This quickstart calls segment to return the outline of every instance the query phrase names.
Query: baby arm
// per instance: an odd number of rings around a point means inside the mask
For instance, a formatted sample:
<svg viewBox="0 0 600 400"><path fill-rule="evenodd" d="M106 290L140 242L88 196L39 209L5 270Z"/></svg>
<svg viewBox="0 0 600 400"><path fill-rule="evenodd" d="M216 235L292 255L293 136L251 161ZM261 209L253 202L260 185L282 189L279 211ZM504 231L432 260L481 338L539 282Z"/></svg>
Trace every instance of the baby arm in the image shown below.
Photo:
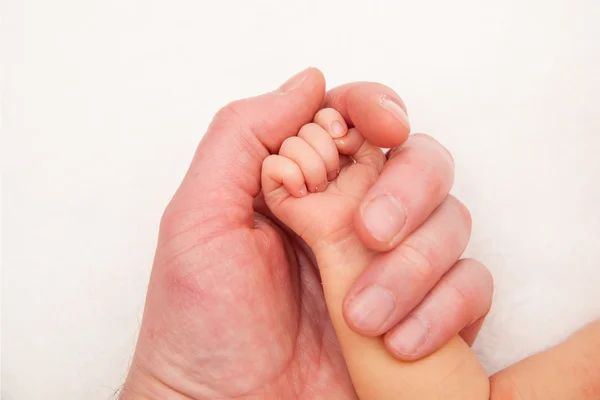
<svg viewBox="0 0 600 400"><path fill-rule="evenodd" d="M286 140L277 154L267 158L263 166L262 182L265 199L271 211L309 245L317 259L330 315L344 354L349 371L360 399L488 399L489 387L487 376L466 343L456 336L431 356L415 362L402 362L391 356L380 336L368 337L360 335L350 328L342 313L344 298L363 270L382 255L365 247L356 235L353 219L362 199L373 183L379 179L386 159L380 149L368 143L356 129L347 129L343 118L333 110L328 109L318 112L314 123L304 126L296 137ZM448 214L441 206L436 212Z"/></svg>

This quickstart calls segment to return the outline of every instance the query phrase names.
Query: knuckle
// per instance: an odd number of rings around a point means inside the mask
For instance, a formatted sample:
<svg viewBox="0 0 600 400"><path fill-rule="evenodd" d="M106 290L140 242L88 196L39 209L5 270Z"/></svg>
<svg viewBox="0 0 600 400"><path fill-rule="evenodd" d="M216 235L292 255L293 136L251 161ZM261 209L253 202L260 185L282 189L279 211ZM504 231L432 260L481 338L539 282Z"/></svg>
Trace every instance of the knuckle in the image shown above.
<svg viewBox="0 0 600 400"><path fill-rule="evenodd" d="M224 126L239 125L243 120L243 100L237 100L227 104L221 108L217 112L214 117L211 125Z"/></svg>
<svg viewBox="0 0 600 400"><path fill-rule="evenodd" d="M462 287L454 280L445 277L439 283L440 287L443 287L447 290L453 293L455 298L456 303L455 309L460 310L471 310L471 301L472 295ZM477 319L476 315L469 315L469 319L472 320ZM470 314L474 314L472 311Z"/></svg>
<svg viewBox="0 0 600 400"><path fill-rule="evenodd" d="M419 186L419 190L425 198L435 202L436 206L442 203L444 199L448 196L454 180L454 172L445 165L439 163L435 158L431 158L427 152L418 151L414 148L410 147L405 147L401 148L395 148L388 152L388 163L386 167L386 175L392 175L394 170L402 170L404 174L408 175L411 181Z"/></svg>
<svg viewBox="0 0 600 400"><path fill-rule="evenodd" d="M266 173L270 173L276 170L279 165L284 165L278 157L279 156L271 155L264 159L262 163L261 174L263 175Z"/></svg>
<svg viewBox="0 0 600 400"><path fill-rule="evenodd" d="M429 163L419 162L422 160L412 160L412 162L404 164L405 168L410 171L410 175L414 176L414 180L421 183L423 192L429 199L436 199L436 202L441 202L447 195L449 190L447 190L446 179L443 178L444 173L440 169Z"/></svg>
<svg viewBox="0 0 600 400"><path fill-rule="evenodd" d="M455 161L453 156L449 149L443 145L438 143L439 145L440 150L445 154L450 164L452 169L456 168L455 167Z"/></svg>
<svg viewBox="0 0 600 400"><path fill-rule="evenodd" d="M333 109L335 108L327 107L329 108L324 108L318 111L315 115L315 121L325 122L325 120L335 118L338 114L337 110Z"/></svg>
<svg viewBox="0 0 600 400"><path fill-rule="evenodd" d="M393 149L392 159L388 157L388 174L392 174L393 170L401 170L416 184L420 187L420 191L429 199L436 199L440 204L444 198L446 198L450 189L452 179L448 170L440 165L425 152L418 150L413 146L408 146Z"/></svg>
<svg viewBox="0 0 600 400"><path fill-rule="evenodd" d="M420 140L428 141L438 152L442 153L451 166L454 167L455 163L454 159L450 151L443 145L437 140L433 137L424 133L416 133L412 135L417 139Z"/></svg>
<svg viewBox="0 0 600 400"><path fill-rule="evenodd" d="M489 289L484 292L485 294L482 299L481 308L480 314L483 316L487 315L491 309L493 300L493 295L494 289L493 278L491 274L487 269L484 270L487 272L488 280L484 283Z"/></svg>
<svg viewBox="0 0 600 400"><path fill-rule="evenodd" d="M326 114L326 112L327 108L323 108L318 111L317 112L314 117L313 120L318 123L323 119Z"/></svg>
<svg viewBox="0 0 600 400"><path fill-rule="evenodd" d="M329 107L325 107L327 108L324 108L320 111L323 111L323 113L335 114L338 115L339 113L335 108Z"/></svg>
<svg viewBox="0 0 600 400"><path fill-rule="evenodd" d="M494 286L494 280L493 276L491 272L486 266L479 262L475 260L471 260L474 262L479 266L480 272L482 275L482 286L484 286L489 289L490 296L489 302L491 306L491 294L493 294Z"/></svg>
<svg viewBox="0 0 600 400"><path fill-rule="evenodd" d="M249 116L245 109L245 105L246 100L236 100L222 107L214 116L208 129L210 131L218 131L220 136L235 135L239 140L238 145L242 147L239 151L250 152L256 152L257 138L260 137L264 122L257 118L253 118ZM271 151L273 150L259 139L258 140L259 143L263 144Z"/></svg>
<svg viewBox="0 0 600 400"><path fill-rule="evenodd" d="M297 135L297 137L302 139L306 141L312 140L318 137L318 134L320 130L320 126L314 123L310 123L302 126L299 131Z"/></svg>
<svg viewBox="0 0 600 400"><path fill-rule="evenodd" d="M450 292L457 304L456 309L465 314L470 324L487 315L492 306L493 290L493 278L490 272L484 265L473 259L461 259L452 268L440 281L439 286L445 291Z"/></svg>
<svg viewBox="0 0 600 400"><path fill-rule="evenodd" d="M438 261L432 250L428 239L421 238L420 240L415 240L414 238L405 241L399 245L399 251L401 255L401 262L406 264L412 266L413 278L416 284L430 282L433 280L437 280L439 274Z"/></svg>
<svg viewBox="0 0 600 400"><path fill-rule="evenodd" d="M308 131L303 126L298 133L297 136L298 137L306 141L309 141L312 136L310 131Z"/></svg>
<svg viewBox="0 0 600 400"><path fill-rule="evenodd" d="M322 128L316 123L312 122L304 125L300 128L299 133L301 133L308 134L313 133L316 131L320 131Z"/></svg>
<svg viewBox="0 0 600 400"><path fill-rule="evenodd" d="M465 259L461 259L457 264L458 270L462 269L464 274L473 278L477 277L477 279L470 279L471 282L477 282L477 289L485 291L488 295L489 299L488 300L491 306L491 299L494 287L494 279L492 274L486 266L480 262L474 259L467 258Z"/></svg>
<svg viewBox="0 0 600 400"><path fill-rule="evenodd" d="M474 278L471 274L477 272L464 268L468 265L463 262L459 262L446 274L441 278L438 284L439 288L453 297L456 305L454 308L462 312L469 311L469 319L474 320L478 318L476 310L479 305L477 299L480 291L478 287L470 283L471 280L478 282L477 279L464 280L464 276ZM464 282L470 282L467 284Z"/></svg>
<svg viewBox="0 0 600 400"><path fill-rule="evenodd" d="M208 129L237 135L244 143L244 147L250 151L259 144L272 153L276 152L279 144L278 140L270 134L272 122L260 113L254 112L256 108L252 103L252 99L244 99L231 102L219 109L215 115Z"/></svg>
<svg viewBox="0 0 600 400"><path fill-rule="evenodd" d="M424 134L414 134L415 138L411 141L407 142L407 150L410 149L407 155L407 162L421 166L422 169L427 171L434 175L437 180L449 191L454 179L454 162L448 151L436 140ZM450 187L447 187L449 183Z"/></svg>
<svg viewBox="0 0 600 400"><path fill-rule="evenodd" d="M296 150L299 145L304 141L300 138L295 136L293 136L284 140L280 148L279 153L281 155L289 154L295 150Z"/></svg>
<svg viewBox="0 0 600 400"><path fill-rule="evenodd" d="M278 160L275 158L273 158L277 156L270 155L263 160L262 165L263 169L271 166Z"/></svg>
<svg viewBox="0 0 600 400"><path fill-rule="evenodd" d="M449 194L446 201L454 208L456 212L460 214L460 220L464 223L466 227L470 230L472 226L472 217L470 212L466 205L459 200L453 195Z"/></svg>
<svg viewBox="0 0 600 400"><path fill-rule="evenodd" d="M168 236L172 236L174 229L177 225L177 219L174 214L173 205L173 201L171 201L166 207L161 217L159 225L159 230L161 234Z"/></svg>

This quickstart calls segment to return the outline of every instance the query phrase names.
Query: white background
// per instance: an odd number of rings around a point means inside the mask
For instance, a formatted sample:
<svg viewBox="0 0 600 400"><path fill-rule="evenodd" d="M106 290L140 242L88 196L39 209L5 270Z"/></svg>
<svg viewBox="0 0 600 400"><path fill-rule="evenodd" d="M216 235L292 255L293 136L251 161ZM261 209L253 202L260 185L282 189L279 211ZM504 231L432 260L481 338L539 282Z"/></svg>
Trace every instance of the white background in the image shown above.
<svg viewBox="0 0 600 400"><path fill-rule="evenodd" d="M330 86L354 80L376 80L393 87L406 100L414 130L433 134L453 152L457 165L456 193L471 208L475 224L470 254L486 262L496 278L495 305L475 349L490 372L557 342L587 322L600 317L600 2L595 0L316 1L90 0L5 0L2 11L5 63L3 89L3 155L2 400L107 400L120 385L127 369L141 315L160 215L183 174L197 144L216 109L232 100L274 89L290 75L310 65L322 68Z"/></svg>

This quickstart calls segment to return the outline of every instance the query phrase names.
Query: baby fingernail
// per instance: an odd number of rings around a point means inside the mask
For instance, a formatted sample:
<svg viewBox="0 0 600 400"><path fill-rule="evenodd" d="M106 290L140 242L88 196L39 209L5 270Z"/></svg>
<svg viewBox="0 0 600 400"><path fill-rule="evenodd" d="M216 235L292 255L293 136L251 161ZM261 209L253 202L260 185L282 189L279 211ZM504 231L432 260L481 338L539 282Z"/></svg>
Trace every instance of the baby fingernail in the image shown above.
<svg viewBox="0 0 600 400"><path fill-rule="evenodd" d="M395 300L393 295L386 289L378 285L373 285L364 289L355 297L349 303L347 309L347 316L355 327L366 332L376 332L387 320L395 309Z"/></svg>
<svg viewBox="0 0 600 400"><path fill-rule="evenodd" d="M328 182L326 181L324 181L315 188L315 192L321 192L325 191L328 185Z"/></svg>
<svg viewBox="0 0 600 400"><path fill-rule="evenodd" d="M329 173L328 171L327 177L329 181L330 181L334 180L337 176L337 172L335 171L330 171Z"/></svg>
<svg viewBox="0 0 600 400"><path fill-rule="evenodd" d="M339 138L345 135L346 134L346 130L344 126L340 121L336 120L334 120L331 124L331 132L330 132L333 138Z"/></svg>
<svg viewBox="0 0 600 400"><path fill-rule="evenodd" d="M380 102L381 106L395 116L404 126L410 130L410 125L408 117L406 113L402 107L395 102L389 99L386 95L382 95Z"/></svg>
<svg viewBox="0 0 600 400"><path fill-rule="evenodd" d="M302 197L307 195L308 193L306 186L307 185L303 185L299 190L299 195Z"/></svg>
<svg viewBox="0 0 600 400"><path fill-rule="evenodd" d="M390 195L382 195L373 199L364 209L362 213L364 223L366 228L371 234L373 238L381 242L390 242L402 229L406 220L406 214L403 206L397 198Z"/></svg>
<svg viewBox="0 0 600 400"><path fill-rule="evenodd" d="M426 341L430 333L429 326L421 321L418 317L410 316L399 324L397 328L388 336L388 344L400 354L411 355L417 352L423 345Z"/></svg>

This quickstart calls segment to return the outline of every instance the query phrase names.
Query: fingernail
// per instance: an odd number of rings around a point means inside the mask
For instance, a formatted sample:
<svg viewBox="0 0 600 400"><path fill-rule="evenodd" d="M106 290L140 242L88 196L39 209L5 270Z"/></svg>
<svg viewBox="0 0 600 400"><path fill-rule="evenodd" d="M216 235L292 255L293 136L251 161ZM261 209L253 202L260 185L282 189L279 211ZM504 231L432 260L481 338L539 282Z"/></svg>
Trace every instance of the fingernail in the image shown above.
<svg viewBox="0 0 600 400"><path fill-rule="evenodd" d="M315 191L316 193L325 191L327 189L328 183L329 182L325 181L321 183L315 188Z"/></svg>
<svg viewBox="0 0 600 400"><path fill-rule="evenodd" d="M335 171L330 171L327 176L328 180L329 181L333 181L337 176L337 172Z"/></svg>
<svg viewBox="0 0 600 400"><path fill-rule="evenodd" d="M307 185L303 185L299 190L299 193L301 197L303 197L307 195L308 193L306 186Z"/></svg>
<svg viewBox="0 0 600 400"><path fill-rule="evenodd" d="M366 332L375 332L385 323L395 309L395 300L393 295L389 291L382 287L377 285L372 285L364 289L355 297L350 302L347 309L347 316L352 322L354 326Z"/></svg>
<svg viewBox="0 0 600 400"><path fill-rule="evenodd" d="M346 134L344 126L340 121L334 120L331 124L331 132L330 132L333 138L339 138L345 135Z"/></svg>
<svg viewBox="0 0 600 400"><path fill-rule="evenodd" d="M301 86L308 76L307 71L311 68L308 68L298 73L292 77L282 85L276 90L280 93L287 93L292 91L296 89Z"/></svg>
<svg viewBox="0 0 600 400"><path fill-rule="evenodd" d="M410 130L410 125L408 117L406 113L402 107L392 100L385 95L381 95L380 102L381 106L395 116L404 126Z"/></svg>
<svg viewBox="0 0 600 400"><path fill-rule="evenodd" d="M400 354L411 355L417 352L421 348L428 338L430 331L429 326L421 321L420 319L414 316L410 316L399 325L388 338L388 344L396 350Z"/></svg>
<svg viewBox="0 0 600 400"><path fill-rule="evenodd" d="M367 229L375 239L381 242L389 242L400 232L404 225L406 220L406 216L404 207L398 199L390 195L382 195L372 199L363 210L362 214L364 223Z"/></svg>

